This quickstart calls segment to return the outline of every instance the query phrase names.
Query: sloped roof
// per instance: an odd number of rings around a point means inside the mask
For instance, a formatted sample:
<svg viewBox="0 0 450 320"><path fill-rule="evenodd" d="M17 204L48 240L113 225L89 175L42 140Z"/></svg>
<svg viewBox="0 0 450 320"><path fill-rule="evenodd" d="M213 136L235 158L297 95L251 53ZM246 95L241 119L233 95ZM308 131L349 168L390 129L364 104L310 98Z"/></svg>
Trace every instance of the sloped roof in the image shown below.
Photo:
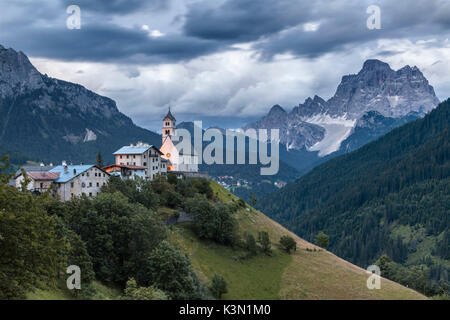
<svg viewBox="0 0 450 320"><path fill-rule="evenodd" d="M60 173L59 174L59 178L54 181L57 183L65 183L71 180L95 166L96 165L69 165L67 166L67 170L66 174L64 171L64 167L63 165L59 165L48 172Z"/></svg>
<svg viewBox="0 0 450 320"><path fill-rule="evenodd" d="M148 150L150 149L154 149L159 153L162 155L163 154L158 148L153 145L148 145L144 146L124 146L112 154L117 155L133 155L142 154Z"/></svg>
<svg viewBox="0 0 450 320"><path fill-rule="evenodd" d="M132 170L145 170L146 168L142 166L130 165L115 164L111 165L103 167L104 171L105 170L109 168L117 167L122 168L126 168Z"/></svg>
<svg viewBox="0 0 450 320"><path fill-rule="evenodd" d="M55 167L53 166L23 166L20 168L24 169L25 172L31 172L29 171L38 172L47 172L53 168ZM21 171L20 169L16 171L14 178L17 178L20 174L21 176Z"/></svg>
<svg viewBox="0 0 450 320"><path fill-rule="evenodd" d="M60 174L59 172L53 172L37 171L39 172L33 171L29 171L31 172L27 172L27 175L31 177L34 180L43 180L50 181L55 180L59 178Z"/></svg>
<svg viewBox="0 0 450 320"><path fill-rule="evenodd" d="M142 154L152 147L151 145L148 145L144 146L125 146L113 153L114 155L119 154Z"/></svg>
<svg viewBox="0 0 450 320"><path fill-rule="evenodd" d="M163 119L164 120L169 119L173 121L176 121L175 117L173 116L170 110L170 107L169 110L167 114Z"/></svg>

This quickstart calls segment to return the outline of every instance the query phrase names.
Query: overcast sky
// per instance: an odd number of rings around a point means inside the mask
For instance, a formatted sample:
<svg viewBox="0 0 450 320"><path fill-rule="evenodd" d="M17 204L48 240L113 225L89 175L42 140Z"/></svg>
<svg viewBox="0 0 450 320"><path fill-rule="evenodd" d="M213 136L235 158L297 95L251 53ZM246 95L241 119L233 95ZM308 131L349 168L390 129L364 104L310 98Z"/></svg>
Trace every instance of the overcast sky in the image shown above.
<svg viewBox="0 0 450 320"><path fill-rule="evenodd" d="M98 93L116 100L119 109L143 127L159 131L161 118L170 104L178 121L203 120L206 126L213 125L235 128L266 114L273 104L279 104L288 110L316 94L326 99L332 96L343 75L357 73L366 59L377 58L389 63L394 70L407 65L419 67L434 88L439 99L450 97L450 0L255 0L7 0L0 0L0 44L25 52L40 72L53 77L81 84ZM81 29L67 29L66 22L68 16L67 7L74 4L81 8ZM369 5L377 5L381 10L381 29L370 30L365 23L370 15L366 11Z"/></svg>

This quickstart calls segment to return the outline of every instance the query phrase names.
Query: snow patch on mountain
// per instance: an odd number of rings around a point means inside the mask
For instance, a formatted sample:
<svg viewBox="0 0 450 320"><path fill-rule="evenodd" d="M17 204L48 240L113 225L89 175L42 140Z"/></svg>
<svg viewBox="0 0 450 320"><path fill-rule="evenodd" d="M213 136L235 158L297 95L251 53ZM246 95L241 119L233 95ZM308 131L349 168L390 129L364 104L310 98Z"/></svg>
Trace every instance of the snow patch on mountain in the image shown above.
<svg viewBox="0 0 450 320"><path fill-rule="evenodd" d="M310 151L319 151L318 155L322 157L339 150L341 144L352 132L356 124L357 120L355 119L347 119L346 115L339 117L332 117L327 114L323 114L314 116L306 120L306 122L318 125L325 129L325 135L323 139L307 149Z"/></svg>

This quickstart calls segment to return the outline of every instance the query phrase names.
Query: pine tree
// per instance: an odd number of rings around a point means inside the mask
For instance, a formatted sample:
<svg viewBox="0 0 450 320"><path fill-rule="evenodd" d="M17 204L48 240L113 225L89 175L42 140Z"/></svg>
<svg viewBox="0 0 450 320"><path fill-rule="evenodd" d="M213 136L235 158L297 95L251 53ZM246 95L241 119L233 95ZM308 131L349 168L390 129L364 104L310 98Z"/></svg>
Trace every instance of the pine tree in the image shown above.
<svg viewBox="0 0 450 320"><path fill-rule="evenodd" d="M98 152L96 162L97 167L102 168L104 167L102 156L101 152Z"/></svg>

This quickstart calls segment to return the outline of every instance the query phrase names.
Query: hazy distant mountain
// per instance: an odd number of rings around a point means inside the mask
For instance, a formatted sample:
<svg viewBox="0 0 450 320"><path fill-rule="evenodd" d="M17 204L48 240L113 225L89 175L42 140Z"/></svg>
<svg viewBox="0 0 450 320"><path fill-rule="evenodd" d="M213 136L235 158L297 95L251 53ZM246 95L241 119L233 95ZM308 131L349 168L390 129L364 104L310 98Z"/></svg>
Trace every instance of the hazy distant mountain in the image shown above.
<svg viewBox="0 0 450 320"><path fill-rule="evenodd" d="M358 74L344 76L334 96L327 101L318 96L306 99L304 103L296 107L289 113L276 104L267 115L255 123L249 124L244 128L280 128L280 142L284 144L290 149L316 151L323 157L339 150L342 142L358 131L362 123L360 119L367 117L368 113L374 111L382 117L389 119L400 119L413 120L423 116L435 107L439 102L432 87L417 67L406 66L397 71L392 70L388 64L378 60L367 60ZM381 124L381 127L372 126L370 130L364 130L369 134L366 138L355 140L351 146L352 150L362 146L357 141L366 142L391 130L392 126ZM405 121L399 120L397 126Z"/></svg>
<svg viewBox="0 0 450 320"><path fill-rule="evenodd" d="M30 62L26 55L20 52L0 46L0 145L3 150L14 151L19 151L35 159L47 161L58 161L65 160L77 162L94 162L98 151L102 151L104 159L112 161L111 153L121 146L142 140L151 144L161 144L160 136L155 133L141 128L135 125L130 118L119 112L115 102L109 98L98 95L80 85L52 78L41 74Z"/></svg>

